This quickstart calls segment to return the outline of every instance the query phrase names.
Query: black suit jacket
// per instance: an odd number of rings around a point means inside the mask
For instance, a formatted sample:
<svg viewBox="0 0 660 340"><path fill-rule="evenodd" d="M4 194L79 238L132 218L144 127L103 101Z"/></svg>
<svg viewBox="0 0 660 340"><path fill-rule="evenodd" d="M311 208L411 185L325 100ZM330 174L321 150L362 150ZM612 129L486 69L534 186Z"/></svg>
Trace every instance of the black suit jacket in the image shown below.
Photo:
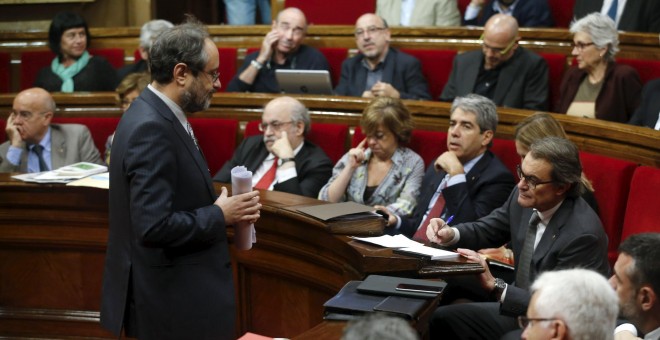
<svg viewBox="0 0 660 340"><path fill-rule="evenodd" d="M609 264L607 258L607 248L608 240L599 218L584 200L579 198L566 198L551 219L533 255L529 282L533 282L537 275L544 271L580 267L594 270L607 277L609 273ZM516 186L503 206L475 222L466 223L454 226L460 231L460 239L455 246L463 248L478 249L497 247L510 241L517 267L524 242L528 225L533 209L521 207L517 201L519 192ZM515 316L522 315L526 312L530 297L529 291L509 285L500 309L503 314Z"/></svg>
<svg viewBox="0 0 660 340"><path fill-rule="evenodd" d="M381 81L392 85L400 94L400 99L418 99L431 100L428 88L427 82L421 70L421 64L417 58L392 48L389 48L384 64L383 74ZM338 85L335 89L335 93L338 95L361 97L366 88L367 70L363 64L364 55L359 54L351 58L346 59L342 64L341 77Z"/></svg>
<svg viewBox="0 0 660 340"><path fill-rule="evenodd" d="M494 209L500 207L506 200L515 183L511 173L492 152L486 151L482 157L466 175L466 182L461 183L445 188L442 193L445 199L445 208L441 215L454 216L451 225L474 221L488 214ZM401 217L401 225L398 232L412 238L420 224L435 192L445 176L446 171L436 171L432 163L428 168L423 179L421 190L417 205L410 218Z"/></svg>
<svg viewBox="0 0 660 340"><path fill-rule="evenodd" d="M104 275L101 308L101 324L118 335L124 320L137 324L137 337L141 339L235 339L235 294L224 217L221 209L213 204L216 196L206 162L183 126L161 99L149 89L145 89L121 119L115 134L110 165L109 233Z"/></svg>
<svg viewBox="0 0 660 340"><path fill-rule="evenodd" d="M320 190L327 182L331 176L333 164L322 149L309 141L305 140L302 148L295 157L295 164L297 176L286 181L274 185L274 190L316 198ZM227 183L231 183L231 169L240 165L244 166L250 171L255 172L267 157L269 153L263 141L263 135L258 135L249 137L243 141L235 151L232 159L225 163L214 177L215 181Z"/></svg>
<svg viewBox="0 0 660 340"><path fill-rule="evenodd" d="M654 0L627 0L626 5L620 19L617 29L627 31L647 32L656 33L660 32L660 1ZM579 19L593 12L600 12L603 5L603 0L575 0L573 13L575 18Z"/></svg>
<svg viewBox="0 0 660 340"><path fill-rule="evenodd" d="M648 82L644 87L642 93L641 103L631 118L629 124L649 127L654 129L659 118L660 108L660 79L656 79Z"/></svg>
<svg viewBox="0 0 660 340"><path fill-rule="evenodd" d="M554 24L549 5L547 0L518 0L514 8L512 15L517 21L520 27L553 27ZM499 12L493 11L493 0L486 3L482 9L480 15L472 20L464 20L464 25L469 25L484 26L490 17L491 17Z"/></svg>
<svg viewBox="0 0 660 340"><path fill-rule="evenodd" d="M502 67L497 82L493 100L497 106L501 106L525 109L546 111L548 107L548 67L546 61L540 56L519 46L515 53ZM457 55L454 59L453 66L449 79L442 92L439 100L451 102L457 97L473 93L477 78L484 58L482 50L476 50Z"/></svg>

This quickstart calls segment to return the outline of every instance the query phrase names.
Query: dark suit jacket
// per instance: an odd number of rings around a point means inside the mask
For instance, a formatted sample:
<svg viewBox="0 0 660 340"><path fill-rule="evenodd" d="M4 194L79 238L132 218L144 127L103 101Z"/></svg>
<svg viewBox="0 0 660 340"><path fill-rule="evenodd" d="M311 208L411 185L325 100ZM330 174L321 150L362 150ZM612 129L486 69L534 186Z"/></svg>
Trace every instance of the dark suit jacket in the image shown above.
<svg viewBox="0 0 660 340"><path fill-rule="evenodd" d="M515 17L520 27L553 27L554 24L549 5L547 0L518 0L513 11L512 16ZM484 26L489 18L498 13L493 10L493 0L486 3L477 17L471 20L464 20L464 25Z"/></svg>
<svg viewBox="0 0 660 340"><path fill-rule="evenodd" d="M141 339L235 339L235 294L224 217L221 209L213 204L216 196L206 162L181 124L164 102L147 88L123 116L116 131L111 156L109 206L110 226L103 282L101 310L101 324L118 335L125 319L137 324L137 337ZM126 308L132 300L136 305L125 314Z"/></svg>
<svg viewBox="0 0 660 340"><path fill-rule="evenodd" d="M660 79L654 79L656 80L649 81L643 88L640 106L637 109L629 122L629 124L654 128L659 118L658 116L660 112Z"/></svg>
<svg viewBox="0 0 660 340"><path fill-rule="evenodd" d="M305 140L302 148L295 157L295 164L297 176L284 182L275 184L274 191L281 191L316 198L320 190L327 182L331 176L333 164L322 149L309 141ZM269 153L263 141L263 135L257 135L249 137L243 141L235 151L232 159L225 163L218 173L213 177L215 181L227 183L231 183L231 169L240 165L244 166L250 171L255 172L267 157Z"/></svg>
<svg viewBox="0 0 660 340"><path fill-rule="evenodd" d="M390 47L384 62L384 68L381 81L392 85L400 94L400 99L418 99L431 100L426 79L422 73L421 64L418 59L412 56ZM361 53L351 58L346 59L342 64L341 77L338 85L335 89L335 93L338 95L361 97L366 88L367 70L364 66L362 61L364 57Z"/></svg>
<svg viewBox="0 0 660 340"><path fill-rule="evenodd" d="M628 0L621 16L617 29L627 31L647 32L656 33L660 32L660 1L654 0ZM603 0L576 0L574 5L573 14L575 18L579 19L593 12L600 12L603 5Z"/></svg>
<svg viewBox="0 0 660 340"><path fill-rule="evenodd" d="M493 100L497 106L501 106L525 109L546 111L548 107L548 67L546 61L540 56L519 46L515 53L502 67L498 79ZM481 50L476 50L457 55L454 59L452 71L440 97L441 101L452 101L459 96L464 96L473 92L478 75L485 56Z"/></svg>
<svg viewBox="0 0 660 340"><path fill-rule="evenodd" d="M100 156L99 152L93 142L90 132L86 126L78 124L51 124L51 160L52 170L68 165L79 162L88 162L105 165ZM21 160L19 166L14 166L8 161L5 158L11 142L7 141L0 145L0 172L27 172L27 163L28 151L24 150L21 156Z"/></svg>
<svg viewBox="0 0 660 340"><path fill-rule="evenodd" d="M534 253L532 260L530 283L543 271L578 267L592 269L606 276L609 276L609 264L607 258L607 248L608 240L598 216L582 198L566 198L551 219ZM517 267L529 222L533 209L521 207L518 203L518 188L515 187L505 204L488 215L476 221L455 226L460 231L460 240L455 246L463 248L478 249L497 247L510 241ZM514 285L509 285L500 311L506 315L522 315L526 312L530 297L529 292Z"/></svg>
<svg viewBox="0 0 660 340"><path fill-rule="evenodd" d="M639 105L642 86L639 75L635 69L627 65L610 62L607 67L602 87L595 101L595 118L622 123L627 123L633 113ZM558 113L566 113L573 101L583 80L587 77L588 73L584 70L580 70L577 66L572 66L565 73L562 79L560 90L560 97L555 109Z"/></svg>
<svg viewBox="0 0 660 340"><path fill-rule="evenodd" d="M447 187L442 192L446 202L443 214L447 216L454 216L452 225L467 222L471 222L490 213L494 209L500 207L506 200L514 184L514 180L511 173L492 152L486 151L483 156L466 175L466 182ZM418 199L418 203L410 218L401 217L400 233L412 238L422 220L430 202L436 190L447 173L443 171L436 171L433 163L428 167L422 183L421 192Z"/></svg>

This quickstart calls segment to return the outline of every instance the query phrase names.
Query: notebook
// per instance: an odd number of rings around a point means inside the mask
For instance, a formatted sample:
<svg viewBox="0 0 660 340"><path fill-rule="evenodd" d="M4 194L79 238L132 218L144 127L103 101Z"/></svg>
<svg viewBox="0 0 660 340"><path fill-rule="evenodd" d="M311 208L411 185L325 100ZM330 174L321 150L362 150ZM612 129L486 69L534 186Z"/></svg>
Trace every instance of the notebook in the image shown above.
<svg viewBox="0 0 660 340"><path fill-rule="evenodd" d="M276 76L281 92L289 94L314 94L331 95L333 94L329 71L325 70L299 70L277 69L276 72Z"/></svg>

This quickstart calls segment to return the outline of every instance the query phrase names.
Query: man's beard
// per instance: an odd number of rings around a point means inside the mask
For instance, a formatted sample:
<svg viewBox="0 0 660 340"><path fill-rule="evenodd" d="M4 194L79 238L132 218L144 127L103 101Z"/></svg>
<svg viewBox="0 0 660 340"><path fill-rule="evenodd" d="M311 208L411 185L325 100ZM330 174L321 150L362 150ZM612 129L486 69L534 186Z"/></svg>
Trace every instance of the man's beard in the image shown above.
<svg viewBox="0 0 660 340"><path fill-rule="evenodd" d="M182 108L185 113L192 113L196 112L203 111L209 108L212 96L212 92L210 93L206 92L201 86L198 81L194 81L190 90L185 90L183 94L181 99L182 103Z"/></svg>
<svg viewBox="0 0 660 340"><path fill-rule="evenodd" d="M640 316L641 312L633 299L628 301L620 303L620 310L619 314L623 317L628 320L633 324L638 325L641 320Z"/></svg>

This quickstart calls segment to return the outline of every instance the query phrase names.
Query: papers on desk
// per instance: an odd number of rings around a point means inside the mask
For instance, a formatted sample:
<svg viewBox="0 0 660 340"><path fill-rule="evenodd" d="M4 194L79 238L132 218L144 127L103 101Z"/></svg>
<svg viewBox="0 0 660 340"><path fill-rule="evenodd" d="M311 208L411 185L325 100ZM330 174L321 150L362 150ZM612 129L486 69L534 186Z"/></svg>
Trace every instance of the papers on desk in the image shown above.
<svg viewBox="0 0 660 340"><path fill-rule="evenodd" d="M458 253L437 248L426 246L421 243L412 240L403 235L399 234L394 236L389 235L385 235L377 237L353 237L353 239L389 248L393 248L395 253L414 256L419 256L431 259L432 260L454 260L460 257Z"/></svg>
<svg viewBox="0 0 660 340"><path fill-rule="evenodd" d="M109 189L109 172L102 173L90 176L77 180L75 180L66 184L68 186L75 186L90 187L104 189Z"/></svg>
<svg viewBox="0 0 660 340"><path fill-rule="evenodd" d="M66 183L100 173L107 172L108 170L106 166L85 162L80 162L66 166L65 166L55 170L36 173L30 173L12 176L13 178L27 182L44 183Z"/></svg>

